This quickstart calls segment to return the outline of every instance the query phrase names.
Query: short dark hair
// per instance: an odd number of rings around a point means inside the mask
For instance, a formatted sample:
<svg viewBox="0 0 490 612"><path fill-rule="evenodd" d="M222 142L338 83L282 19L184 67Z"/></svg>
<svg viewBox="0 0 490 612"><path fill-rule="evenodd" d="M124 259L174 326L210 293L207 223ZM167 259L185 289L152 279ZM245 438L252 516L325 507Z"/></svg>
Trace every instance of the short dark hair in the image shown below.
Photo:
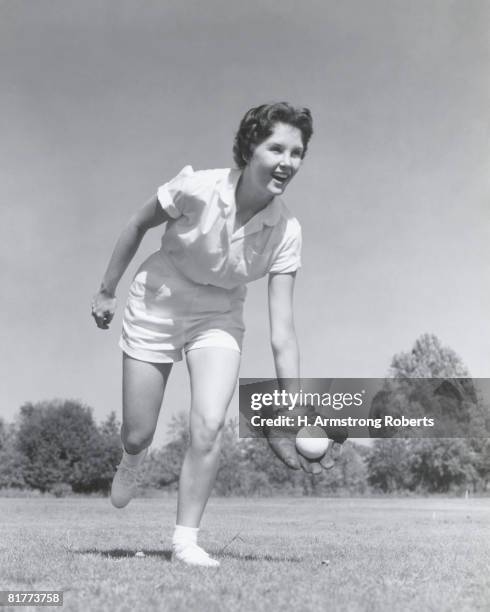
<svg viewBox="0 0 490 612"><path fill-rule="evenodd" d="M299 107L297 108L286 102L264 104L250 109L244 116L235 137L233 149L233 157L238 168L243 169L249 161L253 151L253 147L261 143L271 135L275 124L279 122L293 126L301 130L303 145L303 159L306 153L308 144L313 132L311 111L307 108Z"/></svg>

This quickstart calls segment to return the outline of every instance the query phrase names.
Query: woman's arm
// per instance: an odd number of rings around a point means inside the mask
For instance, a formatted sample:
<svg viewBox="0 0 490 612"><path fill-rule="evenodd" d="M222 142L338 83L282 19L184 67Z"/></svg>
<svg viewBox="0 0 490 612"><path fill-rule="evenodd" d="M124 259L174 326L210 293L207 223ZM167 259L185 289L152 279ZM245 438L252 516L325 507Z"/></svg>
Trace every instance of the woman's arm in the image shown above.
<svg viewBox="0 0 490 612"><path fill-rule="evenodd" d="M270 274L268 283L269 309L271 344L275 363L276 375L280 382L282 387L292 392L297 391L298 381L300 375L299 366L299 350L294 326L293 305L293 300L295 280L295 272L286 274ZM283 379L295 379L290 381Z"/></svg>
<svg viewBox="0 0 490 612"><path fill-rule="evenodd" d="M293 310L293 301L295 274L269 274L269 309L271 336L271 341L279 387L293 393L298 393L301 388L299 365L299 351L294 327ZM294 428L291 432L283 431L282 435L275 437L266 433L267 440L275 453L285 464L294 469L302 468L306 472L317 474L324 469L329 469L334 466L340 455L341 445L347 437L347 430L343 428L326 428L327 436L333 440L324 456L318 461L307 460L297 453L295 446L295 433ZM310 418L317 414L311 406L303 406L303 413Z"/></svg>
<svg viewBox="0 0 490 612"><path fill-rule="evenodd" d="M114 315L116 304L115 294L117 286L121 278L135 254L147 230L162 224L169 220L170 216L162 209L156 196L153 196L129 221L123 230L116 244L102 280L101 285L92 302L92 314L98 327L107 330Z"/></svg>
<svg viewBox="0 0 490 612"><path fill-rule="evenodd" d="M271 342L279 388L292 393L298 393L300 389L300 383L299 352L294 325L293 308L293 301L295 278L295 273L270 274L268 286ZM279 436L274 435L270 429L265 429L264 433L272 450L280 460L292 469L302 469L308 472L316 472L321 471L321 467L313 465L297 453L295 445L296 430L290 432L284 431Z"/></svg>

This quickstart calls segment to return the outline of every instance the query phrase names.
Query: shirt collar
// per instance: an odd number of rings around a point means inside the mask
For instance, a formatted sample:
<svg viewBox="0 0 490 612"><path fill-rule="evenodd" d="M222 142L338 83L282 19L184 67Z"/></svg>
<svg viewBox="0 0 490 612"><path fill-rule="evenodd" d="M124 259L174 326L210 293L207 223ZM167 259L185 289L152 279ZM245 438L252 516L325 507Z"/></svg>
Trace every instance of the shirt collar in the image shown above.
<svg viewBox="0 0 490 612"><path fill-rule="evenodd" d="M255 226L260 222L262 225L275 226L279 220L281 212L281 201L279 197L275 196L267 206L256 214L250 221ZM241 174L241 170L237 169L230 169L228 174L221 183L219 190L220 199L229 206L235 206L235 193L237 184Z"/></svg>
<svg viewBox="0 0 490 612"><path fill-rule="evenodd" d="M235 206L235 193L238 181L242 172L238 169L230 169L218 185L218 190L220 199L229 206Z"/></svg>
<svg viewBox="0 0 490 612"><path fill-rule="evenodd" d="M281 201L276 195L269 204L256 215L256 217L260 218L264 225L272 226L276 225L279 220L281 209Z"/></svg>

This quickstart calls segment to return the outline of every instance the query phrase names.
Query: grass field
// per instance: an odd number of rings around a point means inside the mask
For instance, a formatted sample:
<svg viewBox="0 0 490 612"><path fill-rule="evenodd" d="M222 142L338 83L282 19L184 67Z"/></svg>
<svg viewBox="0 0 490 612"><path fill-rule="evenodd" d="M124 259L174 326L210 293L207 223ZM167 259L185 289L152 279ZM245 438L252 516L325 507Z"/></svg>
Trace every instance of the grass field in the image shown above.
<svg viewBox="0 0 490 612"><path fill-rule="evenodd" d="M268 499L212 499L208 507L200 542L223 563L219 570L191 569L170 563L170 537L174 522L175 498L135 499L125 510L114 510L106 499L76 498L0 498L2 534L0 546L0 590L64 590L64 607L57 610L110 611L167 610L172 611L243 610L256 612L292 609L296 611L398 611L490 610L490 499L320 499L316 498ZM145 557L135 557L136 551L144 551Z"/></svg>

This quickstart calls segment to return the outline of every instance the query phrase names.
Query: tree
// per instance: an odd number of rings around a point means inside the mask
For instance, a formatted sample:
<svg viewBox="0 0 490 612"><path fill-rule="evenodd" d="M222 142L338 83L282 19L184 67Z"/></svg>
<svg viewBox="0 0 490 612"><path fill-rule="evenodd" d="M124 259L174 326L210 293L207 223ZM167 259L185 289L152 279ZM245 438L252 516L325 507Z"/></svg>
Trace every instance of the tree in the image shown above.
<svg viewBox="0 0 490 612"><path fill-rule="evenodd" d="M386 380L382 390L373 399L370 416L378 418L388 415L396 417L418 418L426 416L434 418L435 427L425 430L426 438L421 438L422 429L417 427L417 433L404 428L407 440L377 440L368 461L370 483L384 491L391 491L403 489L431 492L447 492L455 488L486 486L490 466L487 458L487 447L479 436L489 431L489 411L478 396L468 370L456 352L442 344L436 336L424 333L415 343L412 351L398 354L393 358L390 370L391 379ZM370 431L373 437L380 433L387 437L401 433L396 427Z"/></svg>
<svg viewBox="0 0 490 612"><path fill-rule="evenodd" d="M236 420L230 420L225 424L222 434L220 460L215 489L216 495L245 495L250 493L250 483L247 456L244 440L238 437L238 426Z"/></svg>
<svg viewBox="0 0 490 612"><path fill-rule="evenodd" d="M108 491L114 471L113 463L120 445L115 438L115 417L111 415L100 431L94 422L91 409L76 400L51 400L34 404L26 403L21 408L15 448L23 455L23 477L27 484L42 491L52 490L53 486L65 483L77 492Z"/></svg>
<svg viewBox="0 0 490 612"><path fill-rule="evenodd" d="M241 439L242 467L242 486L244 494L255 495L271 495L275 493L285 494L290 493L302 486L298 479L299 474L285 466L272 452L266 438L245 438Z"/></svg>
<svg viewBox="0 0 490 612"><path fill-rule="evenodd" d="M485 412L479 404L473 382L466 367L459 356L451 349L444 346L435 335L423 334L415 343L412 351L396 354L391 363L389 377L385 381L382 389L373 400L370 413L371 417L384 420L385 416L413 418L429 417L434 419L436 425L429 430L433 437L450 437L475 435L485 427ZM385 426L379 430L371 429L371 436L388 437L397 433L398 427ZM403 432L408 432L408 428L403 428Z"/></svg>
<svg viewBox="0 0 490 612"><path fill-rule="evenodd" d="M342 454L338 463L338 473L337 480L340 484L341 490L346 492L360 494L365 493L368 486L368 473L366 464L359 446L351 442L345 442ZM335 467L331 472L335 478Z"/></svg>
<svg viewBox="0 0 490 612"><path fill-rule="evenodd" d="M114 473L114 467L118 465L122 457L122 448L120 432L120 424L113 410L104 422L100 425L99 430L102 440L102 464L106 471L100 475L105 480L112 480ZM106 489L105 485L103 488Z"/></svg>
<svg viewBox="0 0 490 612"><path fill-rule="evenodd" d="M189 441L189 430L188 417L183 413L179 413L173 416L168 427L168 432L171 439L168 443L159 450L151 452L149 456L143 465L141 480L143 486L158 488L168 487L172 489L175 489L179 479L182 463Z"/></svg>
<svg viewBox="0 0 490 612"><path fill-rule="evenodd" d="M409 440L410 468L414 489L434 493L446 493L455 489L467 488L474 483L478 476L475 466L475 455L467 439L417 439Z"/></svg>
<svg viewBox="0 0 490 612"><path fill-rule="evenodd" d="M478 476L472 481L472 488L474 492L479 490L488 492L490 483L490 438L473 438L469 442L473 451L474 461L474 467Z"/></svg>
<svg viewBox="0 0 490 612"><path fill-rule="evenodd" d="M425 333L417 339L411 351L407 352L401 352L393 357L390 369L390 377L401 379L406 378L466 378L470 376L466 367L455 351L448 347L442 345L441 341L433 334Z"/></svg>
<svg viewBox="0 0 490 612"><path fill-rule="evenodd" d="M7 429L3 419L0 418L0 451L3 449L6 443L7 437Z"/></svg>
<svg viewBox="0 0 490 612"><path fill-rule="evenodd" d="M23 456L15 447L15 440L16 432L13 425L7 425L0 419L0 488L26 488L26 483L23 476Z"/></svg>
<svg viewBox="0 0 490 612"><path fill-rule="evenodd" d="M413 490L413 479L411 471L411 461L410 440L400 439L379 439L375 441L370 454L367 460L368 474L368 481L371 486L383 492L391 493L406 490Z"/></svg>

